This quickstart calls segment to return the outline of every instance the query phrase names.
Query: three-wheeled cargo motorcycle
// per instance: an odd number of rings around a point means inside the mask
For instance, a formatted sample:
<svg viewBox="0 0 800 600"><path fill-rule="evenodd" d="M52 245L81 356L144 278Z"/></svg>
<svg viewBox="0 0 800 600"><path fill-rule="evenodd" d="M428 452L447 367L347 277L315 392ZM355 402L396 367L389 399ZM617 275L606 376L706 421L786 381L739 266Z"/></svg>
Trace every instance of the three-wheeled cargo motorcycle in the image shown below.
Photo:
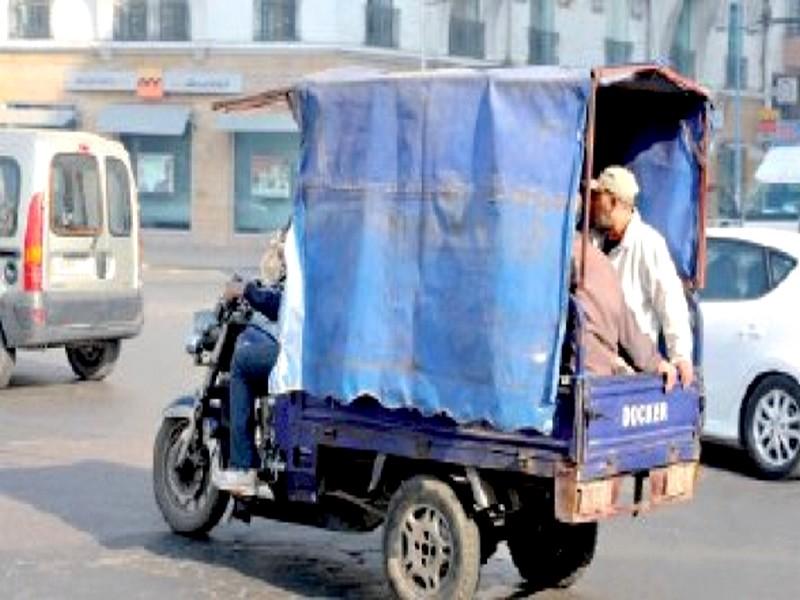
<svg viewBox="0 0 800 600"><path fill-rule="evenodd" d="M599 378L586 372L581 361L581 310L569 296L569 269L577 201L588 207L589 179L609 164L626 164L636 175L642 191L637 210L665 237L692 306L703 276L707 93L663 66L637 66L578 70L547 68L442 71L414 74L350 73L303 80L294 87L219 104L221 110L237 110L288 99L302 133L290 237L286 249L288 272L278 332L282 350L270 377L270 396L256 399L254 433L261 461L257 497L233 498L212 486L211 472L227 465L230 361L238 334L246 327L251 309L242 300L221 301L215 311L199 315L189 351L207 371L200 390L167 406L155 443L153 475L156 501L168 525L177 533L191 535L211 531L228 511L242 519L258 516L338 530L369 531L383 525L384 568L392 590L400 598L470 598L476 591L481 566L505 540L519 573L533 589L569 586L593 560L599 520L689 500L697 482L702 403L700 384L665 392L660 378L643 374ZM561 354L567 346L576 348L575 360L566 368ZM695 309L693 327L699 333L701 316ZM694 360L700 368L699 335Z"/></svg>

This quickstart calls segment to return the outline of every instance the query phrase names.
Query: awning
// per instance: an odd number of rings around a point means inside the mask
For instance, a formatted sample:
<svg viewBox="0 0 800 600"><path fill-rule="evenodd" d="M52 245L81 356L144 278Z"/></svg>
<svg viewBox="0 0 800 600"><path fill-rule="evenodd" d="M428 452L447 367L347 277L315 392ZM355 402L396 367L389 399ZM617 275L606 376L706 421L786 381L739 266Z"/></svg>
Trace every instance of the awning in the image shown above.
<svg viewBox="0 0 800 600"><path fill-rule="evenodd" d="M264 114L254 114L228 113L218 115L216 121L217 128L225 131L238 132L285 132L294 133L298 132L298 127L293 117L288 113Z"/></svg>
<svg viewBox="0 0 800 600"><path fill-rule="evenodd" d="M69 108L5 108L0 108L0 123L4 126L42 128L70 128L75 126L77 119L76 110Z"/></svg>
<svg viewBox="0 0 800 600"><path fill-rule="evenodd" d="M796 184L800 183L800 147L796 146L780 146L769 149L755 173L755 179L760 182L765 183Z"/></svg>
<svg viewBox="0 0 800 600"><path fill-rule="evenodd" d="M119 105L109 105L100 111L97 122L97 130L104 133L115 133L149 135L183 136L190 117L190 107L173 105L117 104Z"/></svg>

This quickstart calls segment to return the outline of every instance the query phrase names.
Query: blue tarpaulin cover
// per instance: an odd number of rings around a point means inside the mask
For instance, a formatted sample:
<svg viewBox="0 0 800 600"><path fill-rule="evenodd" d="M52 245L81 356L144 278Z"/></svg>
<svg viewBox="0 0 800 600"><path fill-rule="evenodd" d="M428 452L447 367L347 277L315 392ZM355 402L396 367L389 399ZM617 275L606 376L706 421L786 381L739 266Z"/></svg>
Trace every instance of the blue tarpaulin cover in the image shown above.
<svg viewBox="0 0 800 600"><path fill-rule="evenodd" d="M282 350L270 384L277 393L298 390L348 401L367 393L388 407L414 407L426 414L445 413L462 422L484 421L504 430L531 428L547 433L551 427L568 295L567 280L591 84L589 69L534 68L405 75L357 74L306 80L295 88L295 108L301 131L301 153L291 234L287 246L288 276L281 326Z"/></svg>

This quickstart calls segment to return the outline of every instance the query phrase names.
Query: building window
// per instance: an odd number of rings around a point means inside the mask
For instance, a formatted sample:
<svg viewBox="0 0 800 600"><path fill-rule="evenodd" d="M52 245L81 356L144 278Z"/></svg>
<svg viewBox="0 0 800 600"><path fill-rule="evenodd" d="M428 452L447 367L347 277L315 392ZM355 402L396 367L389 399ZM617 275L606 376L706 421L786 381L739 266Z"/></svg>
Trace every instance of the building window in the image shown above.
<svg viewBox="0 0 800 600"><path fill-rule="evenodd" d="M735 89L737 84L736 77L737 76L736 69L736 57L729 54L726 57L726 73L725 84L726 88ZM748 81L748 61L746 56L739 56L739 85L740 89L746 89Z"/></svg>
<svg viewBox="0 0 800 600"><path fill-rule="evenodd" d="M147 0L119 0L115 3L114 14L114 40L123 41L143 41L148 39L148 4Z"/></svg>
<svg viewBox="0 0 800 600"><path fill-rule="evenodd" d="M183 136L121 135L120 139L130 154L139 193L140 219L142 227L174 229L189 229L191 210L191 138L190 127Z"/></svg>
<svg viewBox="0 0 800 600"><path fill-rule="evenodd" d="M630 63L632 60L634 47L632 42L621 41L619 40L606 38L605 43L605 54L606 64L611 65L623 64Z"/></svg>
<svg viewBox="0 0 800 600"><path fill-rule="evenodd" d="M480 0L454 0L450 21L449 34L449 50L451 55L479 58L484 58L485 52L485 24L481 21Z"/></svg>
<svg viewBox="0 0 800 600"><path fill-rule="evenodd" d="M366 7L366 31L365 36L366 44L372 46L394 48L398 46L398 27L400 20L399 10L393 7L393 0L368 0Z"/></svg>
<svg viewBox="0 0 800 600"><path fill-rule="evenodd" d="M116 0L114 8L114 40L121 41L144 41L148 40L169 41L189 41L191 37L191 20L189 4L186 0L159 0L152 2L145 0Z"/></svg>
<svg viewBox="0 0 800 600"><path fill-rule="evenodd" d="M255 31L254 36L256 41L294 41L298 38L296 28L297 24L297 0L255 0Z"/></svg>
<svg viewBox="0 0 800 600"><path fill-rule="evenodd" d="M158 39L162 41L188 41L190 38L190 12L187 0L161 0L159 8L159 34Z"/></svg>
<svg viewBox="0 0 800 600"><path fill-rule="evenodd" d="M555 29L555 23L554 0L531 0L531 5L529 36L529 46L528 63L533 64L558 64L558 48L559 36Z"/></svg>
<svg viewBox="0 0 800 600"><path fill-rule="evenodd" d="M9 5L10 14L9 37L13 39L47 39L51 37L50 26L50 0L12 0Z"/></svg>
<svg viewBox="0 0 800 600"><path fill-rule="evenodd" d="M800 36L800 0L793 0L787 3L787 8L788 16L795 20L786 26L786 36Z"/></svg>
<svg viewBox="0 0 800 600"><path fill-rule="evenodd" d="M680 12L670 53L670 59L676 70L689 77L694 77L695 69L695 52L693 46L693 30L692 15L694 8L694 0L684 0Z"/></svg>
<svg viewBox="0 0 800 600"><path fill-rule="evenodd" d="M247 133L235 133L234 159L235 165L235 231L244 233L269 231L281 228L287 224L291 214L296 161L299 153L299 136L295 133Z"/></svg>

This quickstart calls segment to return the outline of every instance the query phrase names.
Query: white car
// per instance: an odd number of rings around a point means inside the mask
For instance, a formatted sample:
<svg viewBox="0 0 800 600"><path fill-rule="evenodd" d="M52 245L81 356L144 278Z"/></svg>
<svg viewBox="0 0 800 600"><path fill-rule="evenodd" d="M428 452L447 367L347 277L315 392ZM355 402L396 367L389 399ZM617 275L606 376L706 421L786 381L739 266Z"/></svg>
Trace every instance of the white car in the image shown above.
<svg viewBox="0 0 800 600"><path fill-rule="evenodd" d="M706 285L700 296L703 322L703 359L707 401L704 435L710 438L744 447L764 477L779 479L793 474L800 460L800 320L795 312L800 310L800 233L781 230L737 227L708 229Z"/></svg>

